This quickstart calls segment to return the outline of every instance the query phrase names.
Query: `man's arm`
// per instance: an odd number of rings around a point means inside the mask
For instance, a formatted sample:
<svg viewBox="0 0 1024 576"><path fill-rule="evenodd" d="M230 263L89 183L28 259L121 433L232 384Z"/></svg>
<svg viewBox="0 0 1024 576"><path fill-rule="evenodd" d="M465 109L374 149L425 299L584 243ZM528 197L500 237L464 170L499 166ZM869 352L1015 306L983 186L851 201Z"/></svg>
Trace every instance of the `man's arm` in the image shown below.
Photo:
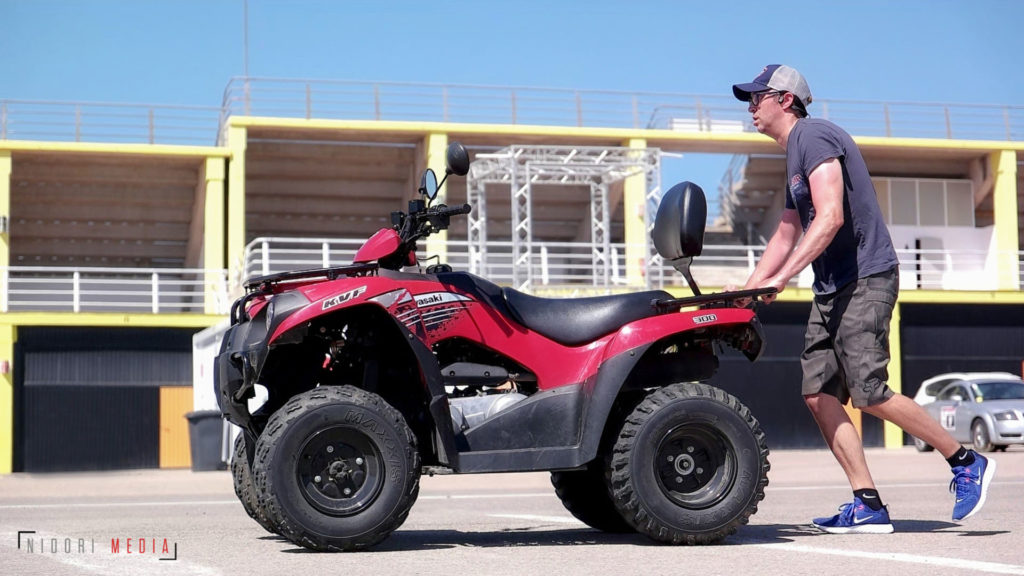
<svg viewBox="0 0 1024 576"><path fill-rule="evenodd" d="M843 200L844 190L842 169L838 159L832 158L820 164L808 175L812 201L815 211L815 218L804 235L803 239L792 253L766 282L765 286L774 286L781 292L792 277L797 275L826 249L844 223Z"/></svg>
<svg viewBox="0 0 1024 576"><path fill-rule="evenodd" d="M798 212L794 209L784 209L779 225L769 241L757 265L745 285L744 289L758 288L766 285L766 281L777 273L782 267L793 250L801 233L801 225Z"/></svg>

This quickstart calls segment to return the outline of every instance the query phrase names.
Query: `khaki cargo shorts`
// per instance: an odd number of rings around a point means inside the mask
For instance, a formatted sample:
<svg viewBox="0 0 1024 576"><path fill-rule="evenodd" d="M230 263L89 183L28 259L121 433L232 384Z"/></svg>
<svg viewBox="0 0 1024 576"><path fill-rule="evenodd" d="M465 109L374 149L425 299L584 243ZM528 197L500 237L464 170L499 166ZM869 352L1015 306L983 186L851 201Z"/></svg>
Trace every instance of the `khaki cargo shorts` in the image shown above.
<svg viewBox="0 0 1024 576"><path fill-rule="evenodd" d="M878 404L895 395L887 385L889 354L889 326L898 292L898 270L894 268L850 283L833 294L814 297L807 327L804 350L801 356L803 376L802 395L825 393L835 396L844 404L851 399L853 406L859 408Z"/></svg>

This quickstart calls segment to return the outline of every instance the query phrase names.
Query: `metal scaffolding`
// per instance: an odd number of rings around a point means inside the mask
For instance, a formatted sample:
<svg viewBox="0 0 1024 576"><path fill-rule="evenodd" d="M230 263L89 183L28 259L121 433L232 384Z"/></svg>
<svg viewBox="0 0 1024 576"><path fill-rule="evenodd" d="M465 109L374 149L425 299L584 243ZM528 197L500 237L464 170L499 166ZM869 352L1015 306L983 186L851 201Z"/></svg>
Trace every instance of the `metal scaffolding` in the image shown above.
<svg viewBox="0 0 1024 576"><path fill-rule="evenodd" d="M616 183L640 174L645 177L644 240L648 264L653 264L659 259L653 249L649 234L661 196L660 167L661 150L655 148L513 145L493 153L477 154L467 178L467 201L475 207L468 220L469 266L473 273L486 274L488 241L486 184L507 184L511 193L512 266L513 284L516 289L526 289L534 284L533 225L533 185L589 186L590 191L590 222L594 286L610 286L612 273L611 216L615 207L609 202L609 188Z"/></svg>

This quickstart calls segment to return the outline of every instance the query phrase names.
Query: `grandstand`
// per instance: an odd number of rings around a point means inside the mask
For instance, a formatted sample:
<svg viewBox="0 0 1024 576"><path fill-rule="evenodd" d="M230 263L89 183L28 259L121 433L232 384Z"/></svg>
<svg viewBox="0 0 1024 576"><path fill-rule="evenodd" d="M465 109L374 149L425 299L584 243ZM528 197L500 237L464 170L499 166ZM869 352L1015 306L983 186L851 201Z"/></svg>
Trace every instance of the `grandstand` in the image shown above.
<svg viewBox="0 0 1024 576"><path fill-rule="evenodd" d="M785 164L776 143L752 131L745 107L726 94L718 96L484 86L235 78L217 108L0 100L0 468L0 472L188 466L188 429L183 414L193 408L192 334L221 322L245 278L277 271L348 263L359 245L412 197L425 166L442 172L445 146L456 139L466 145L474 160L470 175L448 179L443 202L475 204L474 213L425 246L425 252L502 284L545 295L582 295L662 287L681 295L689 290L652 252L647 231L663 187L662 157L668 153L728 154L734 158L717 189L704 254L694 264L694 276L709 291L746 278L783 206ZM1024 351L1024 296L1022 290L1024 107L822 100L812 112L847 127L862 148L901 259L901 296L893 321L890 385L912 395L922 378L945 370L1021 370ZM761 420L774 447L816 446L819 436L795 389L802 332L810 299L809 278L802 276L762 313L769 339L766 356L754 366L725 354L715 383L741 397ZM867 445L901 446L903 433L865 417L857 420Z"/></svg>

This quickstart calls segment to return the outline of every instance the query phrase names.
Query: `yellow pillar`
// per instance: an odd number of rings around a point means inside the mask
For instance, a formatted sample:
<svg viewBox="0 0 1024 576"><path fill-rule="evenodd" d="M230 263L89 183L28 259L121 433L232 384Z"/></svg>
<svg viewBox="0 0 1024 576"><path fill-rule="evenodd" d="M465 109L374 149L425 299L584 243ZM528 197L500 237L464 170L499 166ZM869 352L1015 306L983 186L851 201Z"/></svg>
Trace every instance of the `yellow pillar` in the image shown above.
<svg viewBox="0 0 1024 576"><path fill-rule="evenodd" d="M443 133L432 133L427 135L424 141L426 167L434 171L439 181L444 177L446 164L446 152L448 144L448 135ZM437 262L443 263L447 262L447 230L428 236L426 243L426 253L419 256L439 256ZM443 189L438 191L434 204L445 203L447 192ZM446 183L445 188L450 184Z"/></svg>
<svg viewBox="0 0 1024 576"><path fill-rule="evenodd" d="M888 366L888 372L889 376L888 385L896 393L902 393L902 375L901 324L901 306L898 302L894 307L890 324L889 342L890 356L890 362ZM902 448L904 439L903 430L894 424L885 420L884 425L884 446L888 449Z"/></svg>
<svg viewBox="0 0 1024 576"><path fill-rule="evenodd" d="M13 449L14 439L13 416L14 411L13 396L14 381L13 377L14 361L14 347L17 337L16 327L10 324L0 324L0 363L7 368L5 373L0 373L0 474L10 474L13 470Z"/></svg>
<svg viewBox="0 0 1024 576"><path fill-rule="evenodd" d="M998 288L1002 290L1018 290L1018 253L1019 249L1018 238L1017 178L1017 154L1012 150L994 151L990 156L991 172L994 176L993 198L994 210L994 229L997 260Z"/></svg>
<svg viewBox="0 0 1024 576"><path fill-rule="evenodd" d="M229 129L229 145L231 156L228 167L227 229L226 234L229 282L238 281L238 289L243 279L244 255L246 240L246 230L245 221L246 211L245 188L247 136L247 127L231 125Z"/></svg>
<svg viewBox="0 0 1024 576"><path fill-rule="evenodd" d="M205 282L204 311L208 314L222 314L227 303L227 289L222 275L225 268L225 224L224 219L225 159L212 157L206 159L204 168L205 194L203 244L203 257L205 272Z"/></svg>
<svg viewBox="0 0 1024 576"><path fill-rule="evenodd" d="M645 283L644 277L648 254L646 248L646 239L647 231L644 220L647 186L645 173L641 171L624 179L623 208L625 251L625 275L628 286L639 286ZM647 148L646 139L634 138L625 143L629 148L643 150Z"/></svg>

